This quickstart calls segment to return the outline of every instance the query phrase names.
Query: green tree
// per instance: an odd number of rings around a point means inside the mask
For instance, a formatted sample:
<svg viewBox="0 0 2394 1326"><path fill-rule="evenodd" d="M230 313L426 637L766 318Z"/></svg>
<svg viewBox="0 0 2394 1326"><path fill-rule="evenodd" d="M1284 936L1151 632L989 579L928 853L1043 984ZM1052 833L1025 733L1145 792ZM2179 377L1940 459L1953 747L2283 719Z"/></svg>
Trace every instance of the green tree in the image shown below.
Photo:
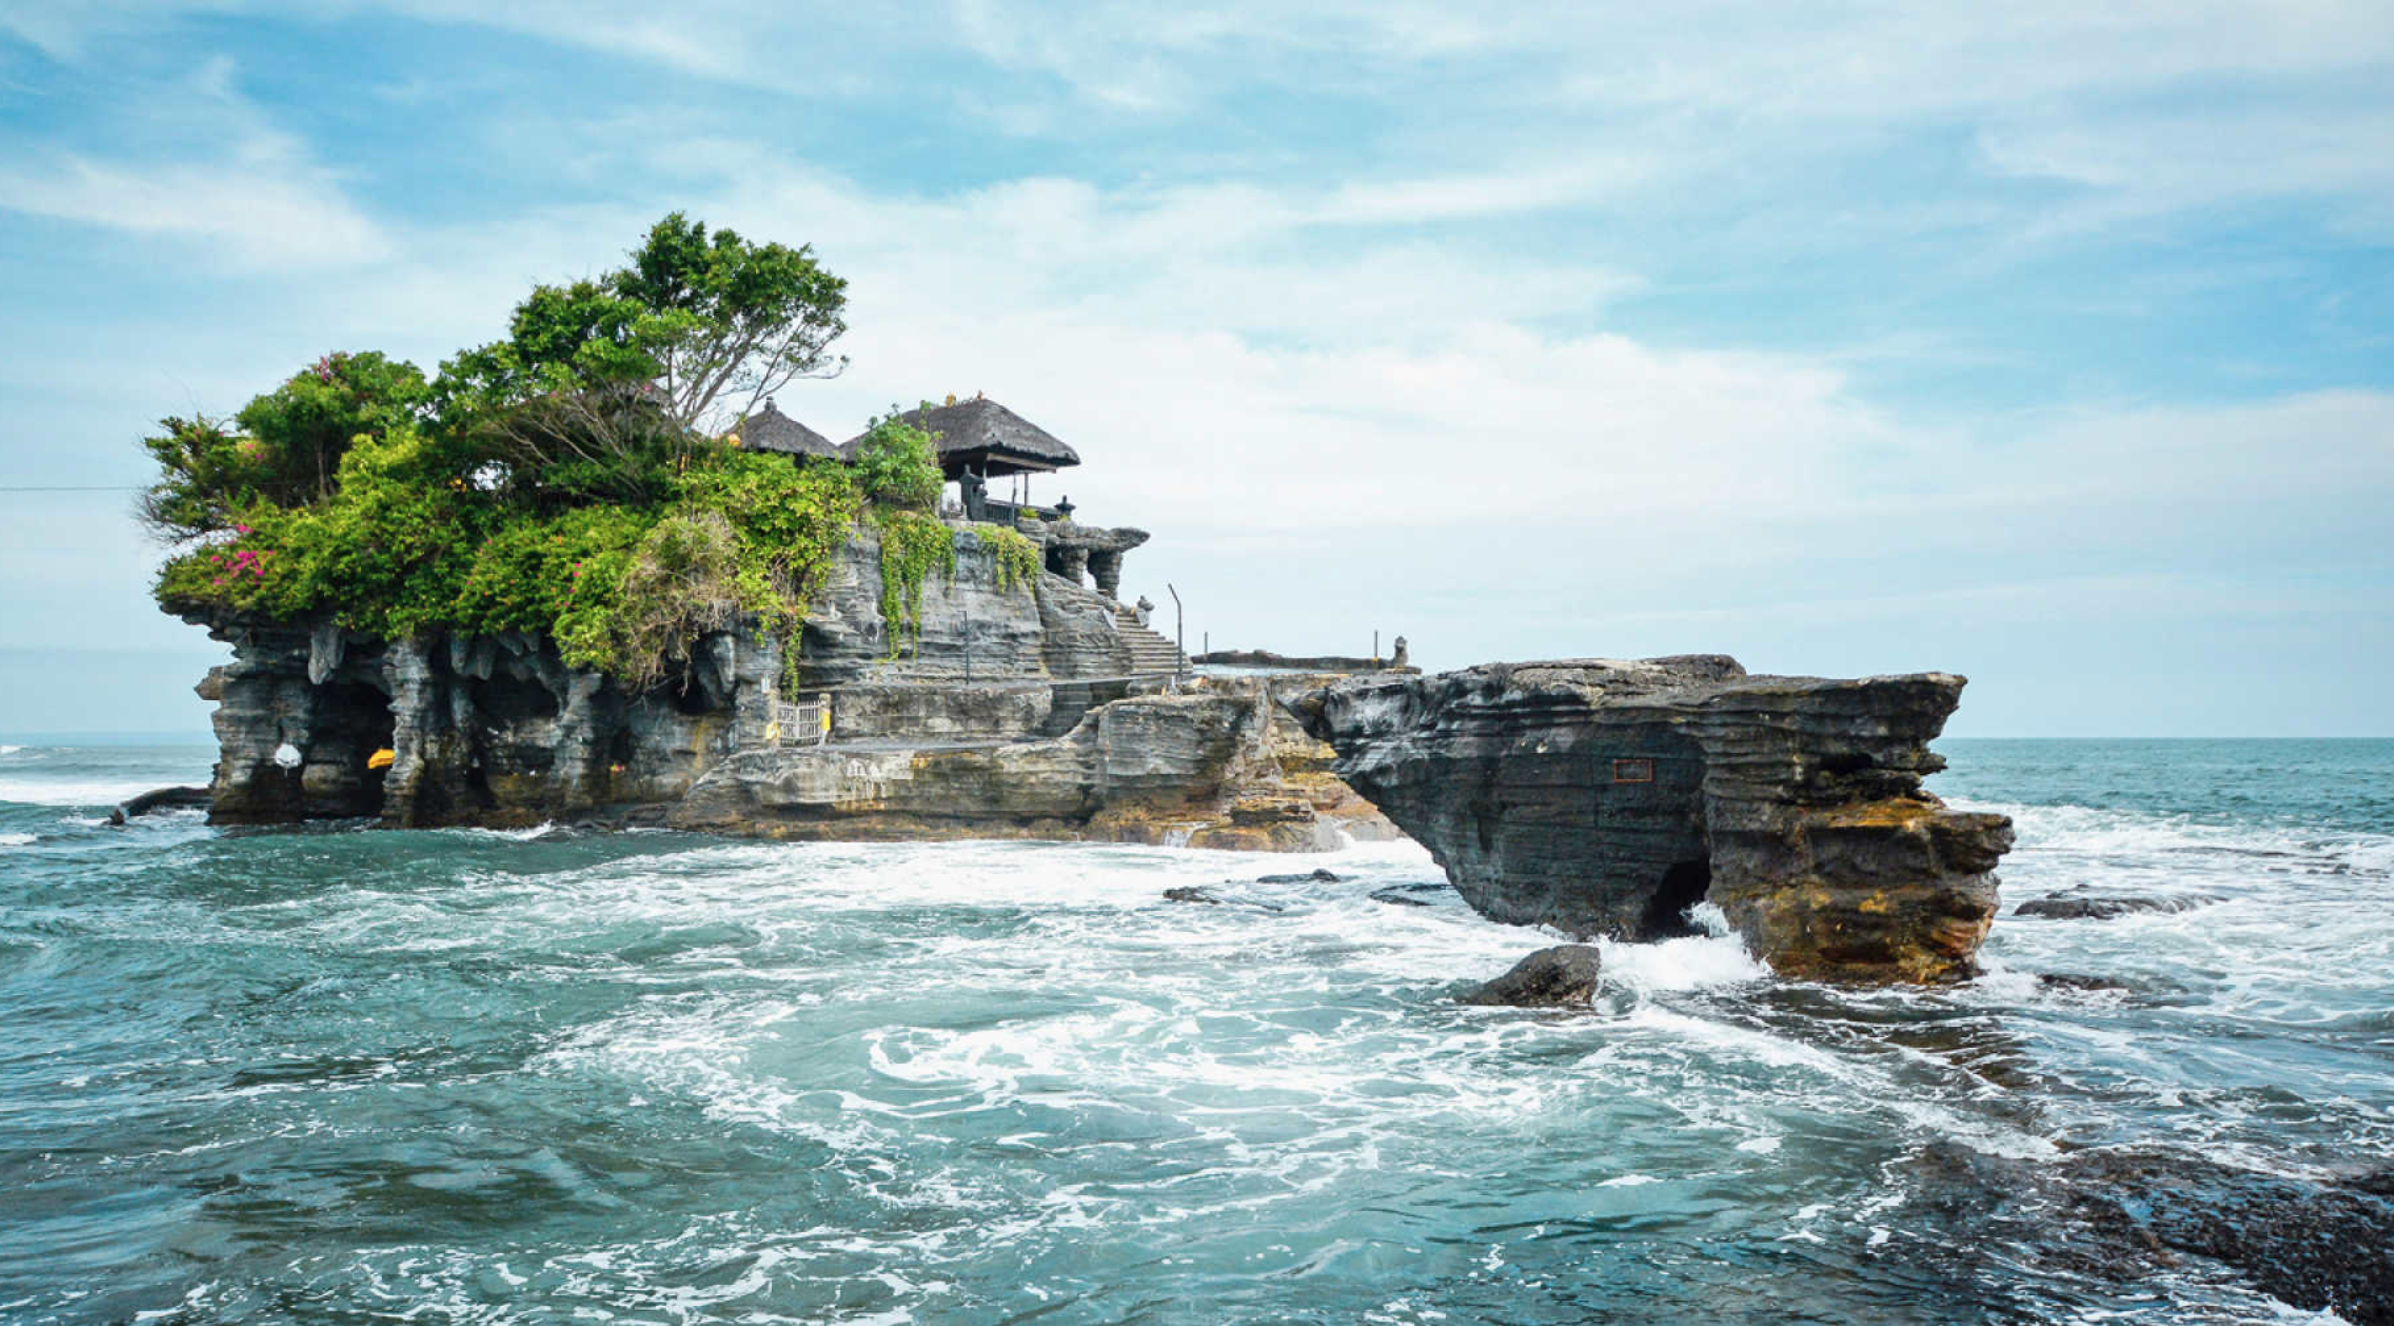
<svg viewBox="0 0 2394 1326"><path fill-rule="evenodd" d="M413 423L428 394L425 378L413 364L367 352L328 354L275 389L252 400L229 421L203 417L161 420L162 433L144 441L163 475L143 496L139 510L151 528L172 543L232 528L243 510L261 502L287 507L325 500L337 486L344 456L361 440L382 438Z"/></svg>
<svg viewBox="0 0 2394 1326"><path fill-rule="evenodd" d="M565 286L540 286L514 310L508 339L464 352L444 365L436 391L439 412L451 435L469 447L468 462L496 461L511 475L565 494L655 500L703 438L753 411L767 395L799 377L830 375L846 365L827 348L844 330L845 281L823 270L806 247L751 243L730 230L713 231L677 212L656 223L626 268Z"/></svg>
<svg viewBox="0 0 2394 1326"><path fill-rule="evenodd" d="M828 349L844 331L845 281L819 266L810 247L750 243L729 229L714 231L676 211L655 224L628 267L609 278L615 294L654 312L658 382L669 414L685 427L716 433L731 421L754 413L764 399L796 378L836 375L848 362Z"/></svg>

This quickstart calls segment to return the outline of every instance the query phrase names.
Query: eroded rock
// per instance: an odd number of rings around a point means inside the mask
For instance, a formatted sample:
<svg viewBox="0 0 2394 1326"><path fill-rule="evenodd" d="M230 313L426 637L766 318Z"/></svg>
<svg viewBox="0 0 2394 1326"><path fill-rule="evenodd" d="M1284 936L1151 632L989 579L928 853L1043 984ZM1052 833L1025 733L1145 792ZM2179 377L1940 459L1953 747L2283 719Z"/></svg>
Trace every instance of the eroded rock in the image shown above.
<svg viewBox="0 0 2394 1326"><path fill-rule="evenodd" d="M1432 853L1472 907L1501 922L1550 925L1575 935L1650 939L1688 932L1687 908L1704 900L1717 904L1756 952L1784 975L1870 982L1964 979L1996 911L1995 863L2012 841L2008 818L1950 810L1920 785L1943 761L1926 749L1956 705L1964 679L1944 673L1845 680L1748 676L1733 659L1709 654L1638 661L1594 660L1489 665L1429 676L1376 674L1339 680L1288 699L1306 729L1339 752L1332 770Z"/></svg>
<svg viewBox="0 0 2394 1326"><path fill-rule="evenodd" d="M1564 944L1539 950L1527 956L1502 975L1486 983L1460 1000L1467 1004L1540 1008L1588 1006L1597 987L1602 963L1600 951L1591 945Z"/></svg>
<svg viewBox="0 0 2394 1326"><path fill-rule="evenodd" d="M958 527L956 573L924 587L920 645L893 659L880 617L879 545L864 527L838 557L802 633L803 659L786 669L781 643L746 626L707 635L660 685L633 693L609 677L566 665L551 642L525 632L388 641L343 631L329 620L279 621L228 613L200 619L236 656L200 685L214 701L221 757L210 795L212 819L233 824L370 816L390 825L651 824L796 839L1052 838L1302 852L1340 845L1343 831L1394 830L1327 769L1332 755L1274 701L1274 690L1312 685L1312 678L1252 678L1167 692L1161 679L1133 677L1113 602L1056 575L1002 586L986 527Z"/></svg>

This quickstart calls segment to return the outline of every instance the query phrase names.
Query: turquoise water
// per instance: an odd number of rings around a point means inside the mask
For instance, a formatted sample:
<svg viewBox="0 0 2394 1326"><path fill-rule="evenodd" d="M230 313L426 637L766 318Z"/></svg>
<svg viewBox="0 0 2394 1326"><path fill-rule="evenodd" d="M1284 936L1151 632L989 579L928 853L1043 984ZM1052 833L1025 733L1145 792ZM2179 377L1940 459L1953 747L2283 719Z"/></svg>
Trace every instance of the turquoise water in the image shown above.
<svg viewBox="0 0 2394 1326"><path fill-rule="evenodd" d="M1724 937L1607 949L1608 983L1591 1014L1547 1015L1457 1007L1451 997L1550 937L1477 919L1449 892L1371 895L1439 877L1414 847L1360 847L1325 859L1341 883L1236 886L1292 858L1071 845L782 846L667 834L210 830L186 813L110 830L97 820L121 794L205 776L208 750L0 748L0 1321L1333 1322L2308 1320L2194 1258L2130 1283L2081 1277L2033 1248L1918 1216L1936 1176L1914 1162L1942 1147L2040 1163L2079 1146L2163 1147L2274 1171L2325 1176L2394 1154L2394 742L1950 742L1941 793L2019 818L1986 978L1956 991L1851 993L1770 980ZM2009 917L2010 904L2082 883L2201 904L2098 923ZM1281 907L1191 907L1158 896L1184 883ZM2113 978L2121 989L2053 988L2038 973Z"/></svg>

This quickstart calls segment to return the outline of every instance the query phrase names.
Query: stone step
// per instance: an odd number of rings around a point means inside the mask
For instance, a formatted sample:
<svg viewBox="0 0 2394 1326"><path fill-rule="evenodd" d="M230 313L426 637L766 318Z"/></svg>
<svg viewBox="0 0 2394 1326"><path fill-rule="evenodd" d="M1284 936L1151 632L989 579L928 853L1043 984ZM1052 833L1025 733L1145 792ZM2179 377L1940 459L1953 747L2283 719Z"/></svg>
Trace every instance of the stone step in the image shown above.
<svg viewBox="0 0 2394 1326"><path fill-rule="evenodd" d="M1180 651L1172 642L1151 628L1138 625L1135 613L1127 607L1119 607L1117 611L1118 634L1126 645L1134 673L1178 671L1184 666Z"/></svg>

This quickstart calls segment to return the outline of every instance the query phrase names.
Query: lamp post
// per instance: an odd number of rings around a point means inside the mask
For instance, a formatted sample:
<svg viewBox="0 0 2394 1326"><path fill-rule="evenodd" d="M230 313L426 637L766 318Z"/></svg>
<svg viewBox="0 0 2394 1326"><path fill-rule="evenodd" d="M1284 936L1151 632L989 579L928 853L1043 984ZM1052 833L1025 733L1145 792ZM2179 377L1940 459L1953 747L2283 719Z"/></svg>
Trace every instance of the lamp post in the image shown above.
<svg viewBox="0 0 2394 1326"><path fill-rule="evenodd" d="M1187 665L1187 657L1185 651L1185 627L1182 602L1175 587L1168 581L1167 588L1175 602L1176 632L1175 636L1176 656L1176 665L1175 674L1176 680L1185 676Z"/></svg>

